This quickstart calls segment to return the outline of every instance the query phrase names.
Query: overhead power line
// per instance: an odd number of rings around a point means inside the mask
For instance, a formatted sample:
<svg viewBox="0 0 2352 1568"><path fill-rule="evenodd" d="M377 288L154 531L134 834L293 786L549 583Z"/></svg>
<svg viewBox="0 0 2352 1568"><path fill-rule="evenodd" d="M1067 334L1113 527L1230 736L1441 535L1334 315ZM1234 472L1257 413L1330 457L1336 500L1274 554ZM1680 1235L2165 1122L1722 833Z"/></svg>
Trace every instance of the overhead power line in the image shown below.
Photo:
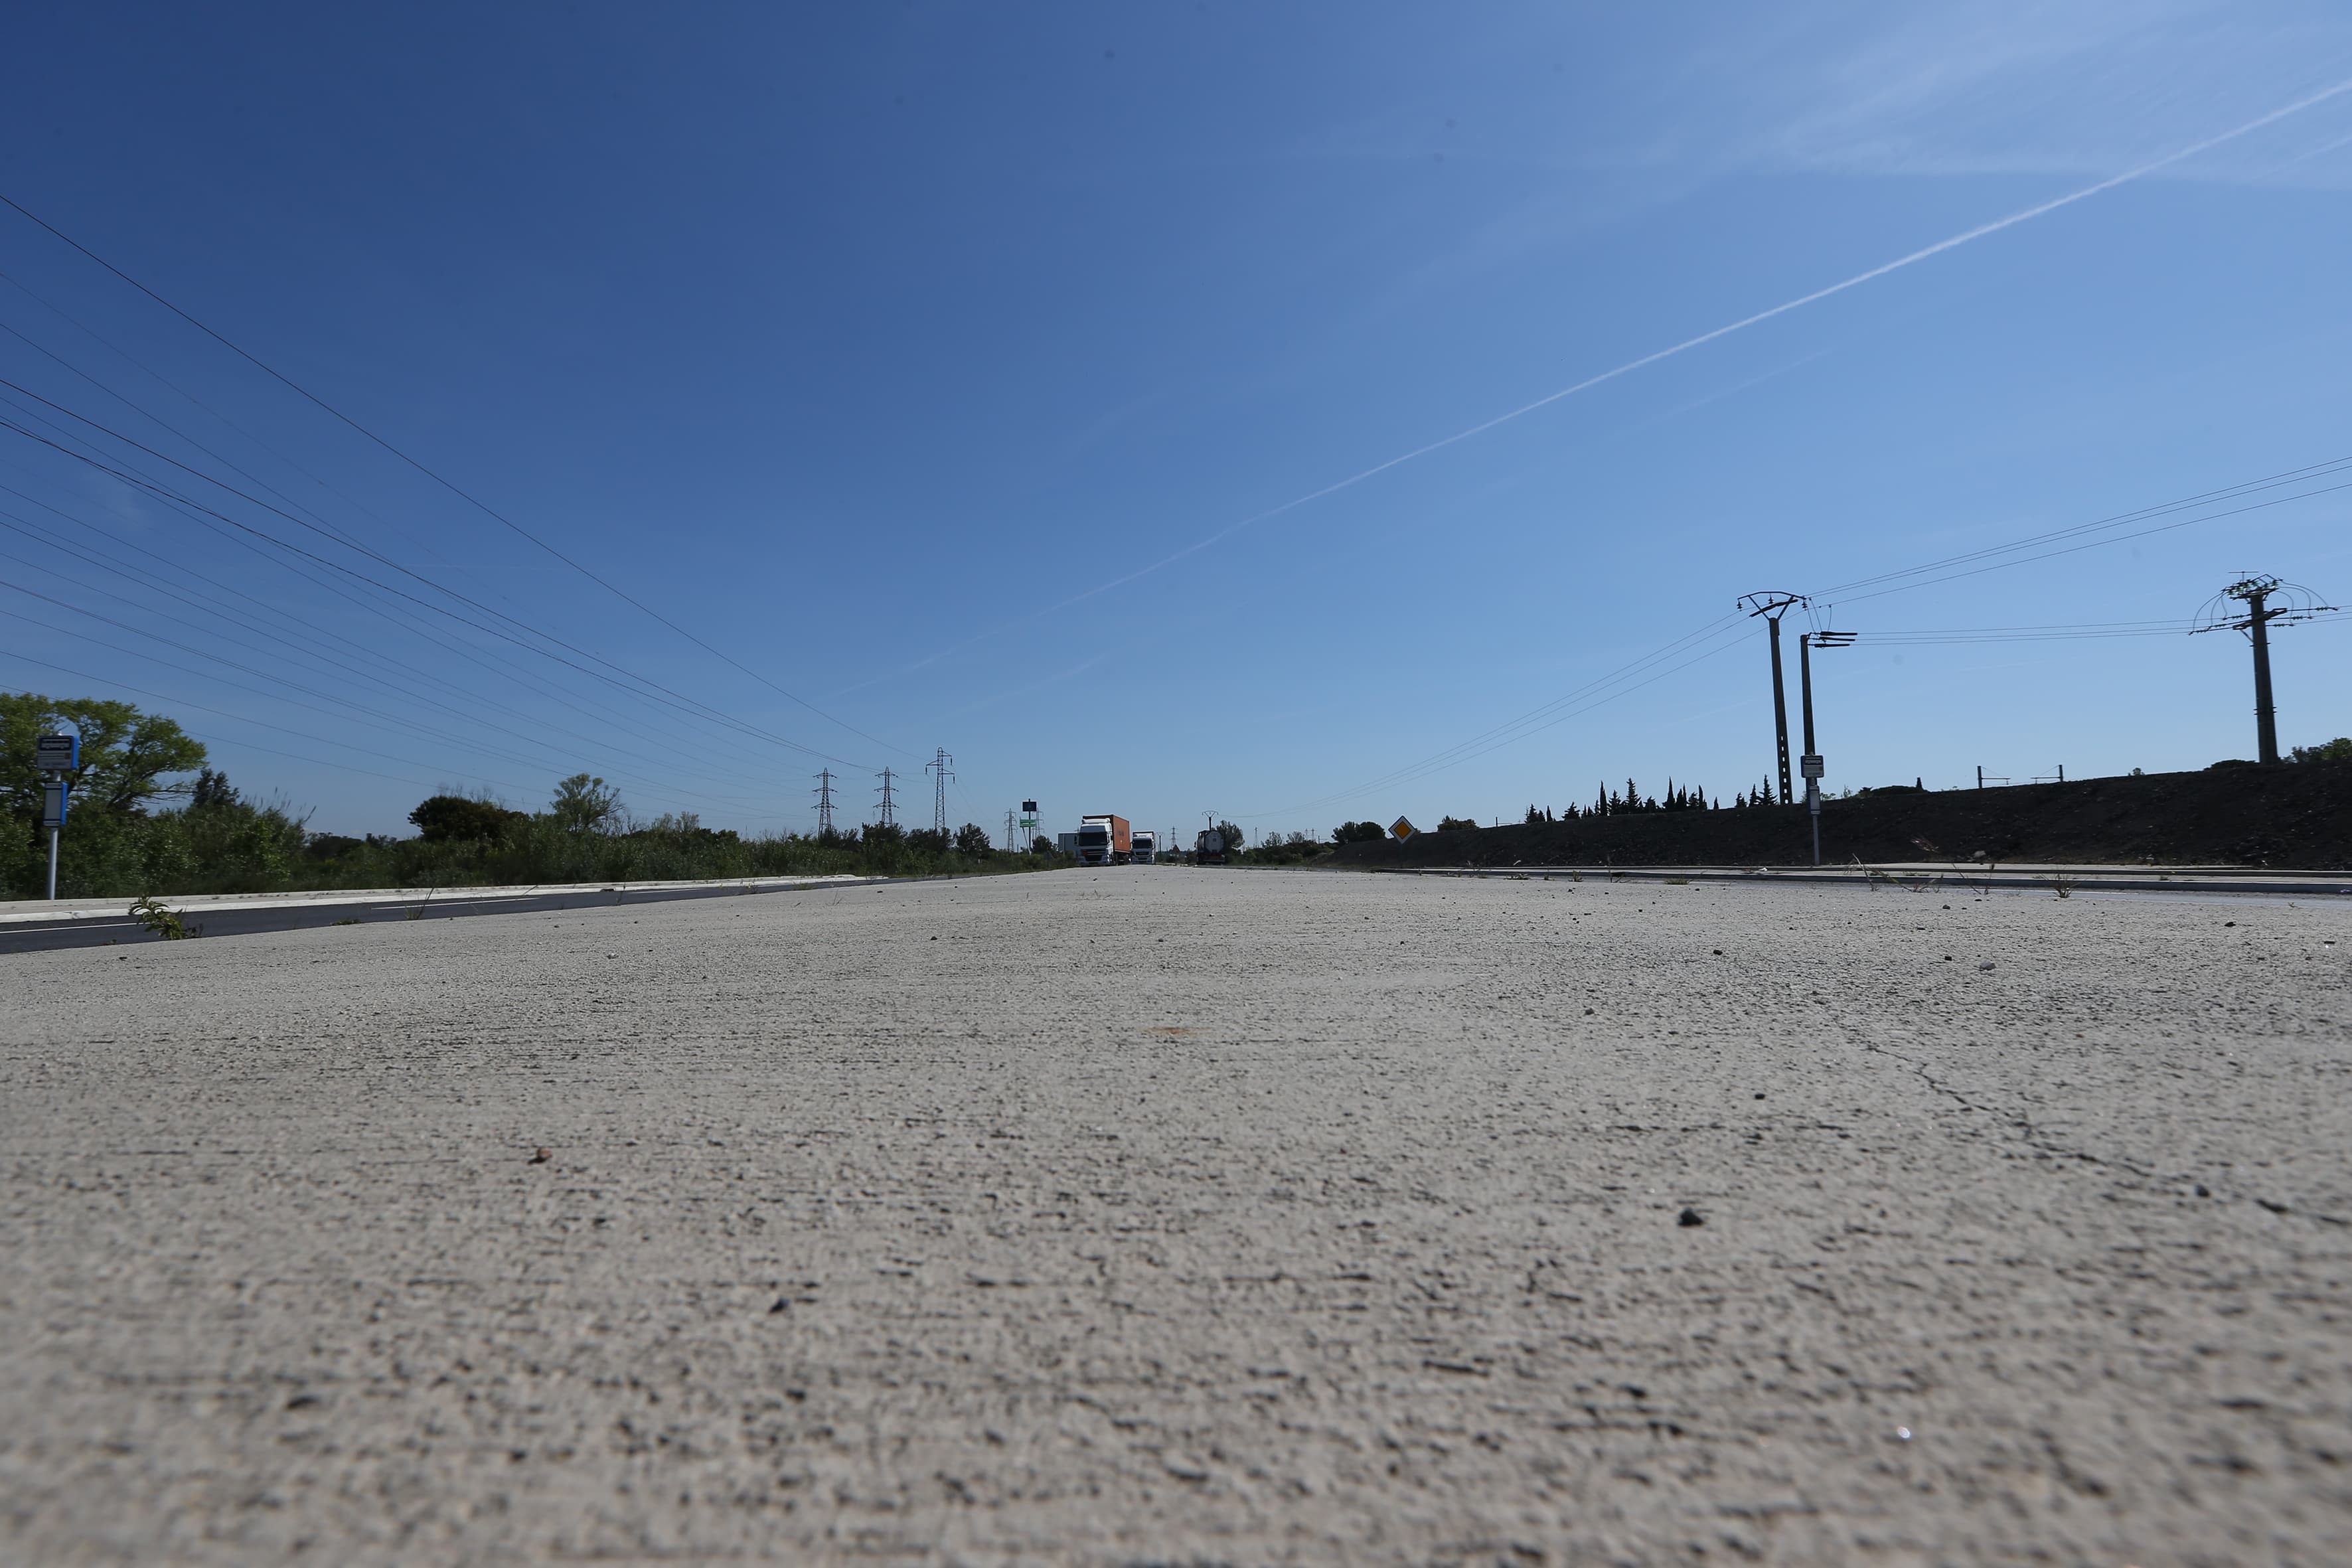
<svg viewBox="0 0 2352 1568"><path fill-rule="evenodd" d="M2193 620L2150 622L2094 623L2072 626L1868 631L1854 633L1864 646L1886 645L1906 647L1982 643L2185 637L2209 628ZM2310 612L2300 618L2322 622L2348 617L2346 611L2331 609Z"/></svg>
<svg viewBox="0 0 2352 1568"><path fill-rule="evenodd" d="M1979 549L1912 567L1855 580L1816 593L1816 600L1847 604L2022 564L2352 489L2352 458L2340 458L2281 474ZM2294 492L2225 508L2218 505L2283 487ZM2114 531L2162 516L2174 520L2124 532ZM2077 542L2031 555L2019 553L2064 541ZM2200 516L2179 517L2184 511L2198 511Z"/></svg>
<svg viewBox="0 0 2352 1568"><path fill-rule="evenodd" d="M688 631L328 402L2 192L0 202L66 245L412 468L581 575L690 643L820 718L887 750L908 755L916 754L866 732L819 708Z"/></svg>
<svg viewBox="0 0 2352 1568"><path fill-rule="evenodd" d="M1524 740L1737 647L1746 637L1744 616L1727 616L1513 720L1377 780L1276 810L1237 815L1249 821L1315 809L1372 792L1413 783Z"/></svg>
<svg viewBox="0 0 2352 1568"><path fill-rule="evenodd" d="M420 739L525 767L549 767L547 761L523 756L485 741L478 735L436 731L416 721L194 647L13 584L0 584L0 587L50 604L133 636L335 705L330 708L217 675L205 675L206 679L334 719L347 716L337 709L349 710L380 722L415 733ZM19 625L47 631L152 662L152 656L90 634L19 613L12 618ZM688 788L666 778L617 771L614 777L695 798L734 806L759 803ZM343 743L309 735L331 745Z"/></svg>
<svg viewBox="0 0 2352 1568"><path fill-rule="evenodd" d="M564 768L573 765L579 754L575 747L542 739L511 726L488 732L525 745L541 748L554 759L523 757L484 742L480 730L456 735L446 730L433 730L412 720L359 701L347 695L328 690L162 636L142 626L100 614L83 605L39 593L18 583L5 583L1 586L175 650L317 698L337 707L324 708L247 687L242 688L333 718L339 709L376 722L415 731L421 738L448 746L459 746L525 766ZM232 646L268 658L286 658L289 655L226 636L217 629L163 613L133 600L6 552L0 552L0 559L14 562L123 605L145 616L207 636L222 637ZM321 661L392 692L394 697L418 702L468 724L479 723L478 716L368 670L261 629L259 634L312 662ZM707 799L740 805L740 798L688 790L669 778L618 773L614 776ZM37 626L129 654L132 650L40 621L20 616L26 625ZM609 751L609 743L552 726L545 726L569 740L583 742L596 751ZM745 777L737 781L759 789L765 781ZM15 528L4 520L6 514L0 512L0 528ZM719 779L734 776L719 773ZM306 673L317 673L306 666Z"/></svg>
<svg viewBox="0 0 2352 1568"><path fill-rule="evenodd" d="M754 726L436 582L367 547L338 537L334 532L268 503L1 378L4 385L255 506L331 540L457 602L625 677L635 687L507 632L391 585L316 552L290 543L226 513L202 504L167 486L2 417L0 426L148 492L259 538L320 565L569 668L644 700L663 701L698 717L772 743L831 761L847 761Z"/></svg>
<svg viewBox="0 0 2352 1568"><path fill-rule="evenodd" d="M114 678L84 671L9 649L0 648L0 658L49 669L103 686L154 699L180 709L191 709L327 744L407 765L412 759L311 734L308 732L125 682ZM278 752L271 753L402 783L434 787L436 781L397 776L321 759ZM198 736L220 743L267 751L272 750L247 741ZM521 791L527 787L507 781L481 777L481 782Z"/></svg>
<svg viewBox="0 0 2352 1568"><path fill-rule="evenodd" d="M373 665L386 664L382 648L371 648L289 610L283 605L163 556L152 548L14 488L0 484L0 494L11 495L106 542L112 554L100 555L70 543L52 529L37 528L17 515L0 509L0 527L91 566L194 607L203 607L231 624L284 644L307 658L352 670L352 665L321 650L335 646ZM327 590L480 668L501 684L518 682L594 723L615 723L614 712L585 706L491 647L460 643L437 633L420 617L400 618L398 603L383 604L349 593L331 578L304 575ZM602 753L615 750L614 742L573 731L411 665L406 666L419 679L459 699L582 742ZM278 635L227 603L238 599L318 640L310 647ZM128 556L144 557L194 583L202 583L228 598L205 595L131 564ZM405 692L418 701L433 700L377 672L362 679ZM228 535L266 560L277 561L242 534ZM716 776L754 780L713 770ZM744 758L754 766L764 766L764 759ZM279 562L290 571L299 571L299 563Z"/></svg>
<svg viewBox="0 0 2352 1568"><path fill-rule="evenodd" d="M37 293L18 279L0 271L0 279L202 413L224 426L375 524L429 555L438 555L432 546L340 490L215 407L195 397L142 361ZM121 392L79 365L11 324L0 321L0 329L78 378L149 422L173 434L194 448L289 506L300 506L298 501L196 437Z"/></svg>
<svg viewBox="0 0 2352 1568"><path fill-rule="evenodd" d="M1813 596L1823 600L1851 588L1886 584L1863 595L1845 594L1845 603L1904 592L1963 576L1979 574L2351 489L2352 480L2314 485L2352 471L2352 458L2347 456L1958 555L1854 581ZM1732 615L1701 626L1656 650L1486 731L1375 779L1276 810L1244 814L1244 821L1307 811L1430 777L1593 710L1736 646L1725 635L1738 628L1743 617ZM2148 632L2104 630L2098 627L1996 628L1981 633L1915 634L1916 641L2026 640L2025 631L2055 638L2099 635L2177 635L2193 629L2189 624L2150 623ZM2210 507L2273 489L2299 486L2294 492L2231 507ZM2114 531L2158 516L2173 520L2129 531ZM2031 555L2015 552L2069 540L2062 548ZM1867 634L1868 641L1901 641L1906 634ZM1919 577L1945 567L1959 567L1947 575Z"/></svg>

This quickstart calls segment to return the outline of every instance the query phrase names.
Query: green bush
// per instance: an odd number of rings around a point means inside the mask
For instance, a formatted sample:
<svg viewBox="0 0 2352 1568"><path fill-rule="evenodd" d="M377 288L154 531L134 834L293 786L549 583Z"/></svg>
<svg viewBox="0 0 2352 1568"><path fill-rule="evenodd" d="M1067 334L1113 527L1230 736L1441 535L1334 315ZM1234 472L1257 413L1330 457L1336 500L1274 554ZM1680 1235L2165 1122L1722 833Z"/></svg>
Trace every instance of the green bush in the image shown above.
<svg viewBox="0 0 2352 1568"><path fill-rule="evenodd" d="M251 801L206 764L205 750L172 722L121 704L0 694L0 896L37 897L46 887L47 836L38 828L41 777L34 763L34 740L69 725L82 733L82 764L60 847L59 895L114 898L277 890L700 880L769 876L955 874L1044 868L1060 858L995 851L976 825L949 836L880 826L814 837L794 835L748 839L730 830L705 828L692 813L634 822L613 787L585 773L558 783L546 811L533 816L463 795L436 795L409 814L418 837L310 834L291 806Z"/></svg>
<svg viewBox="0 0 2352 1568"><path fill-rule="evenodd" d="M524 814L503 807L493 802L461 795L441 795L427 798L410 813L408 821L418 828L422 837L435 841L491 839L501 837L511 826L529 820Z"/></svg>

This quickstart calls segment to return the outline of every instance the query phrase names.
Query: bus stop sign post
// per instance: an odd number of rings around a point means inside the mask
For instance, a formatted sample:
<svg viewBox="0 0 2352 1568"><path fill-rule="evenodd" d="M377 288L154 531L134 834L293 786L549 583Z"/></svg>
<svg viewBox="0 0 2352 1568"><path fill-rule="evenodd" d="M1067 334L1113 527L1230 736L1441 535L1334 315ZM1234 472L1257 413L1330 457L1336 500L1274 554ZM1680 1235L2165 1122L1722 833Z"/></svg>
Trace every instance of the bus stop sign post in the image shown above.
<svg viewBox="0 0 2352 1568"><path fill-rule="evenodd" d="M79 736L70 734L50 734L38 737L36 747L36 763L47 776L44 784L41 826L49 831L49 852L47 874L47 899L56 900L60 832L68 816L71 774L79 763Z"/></svg>

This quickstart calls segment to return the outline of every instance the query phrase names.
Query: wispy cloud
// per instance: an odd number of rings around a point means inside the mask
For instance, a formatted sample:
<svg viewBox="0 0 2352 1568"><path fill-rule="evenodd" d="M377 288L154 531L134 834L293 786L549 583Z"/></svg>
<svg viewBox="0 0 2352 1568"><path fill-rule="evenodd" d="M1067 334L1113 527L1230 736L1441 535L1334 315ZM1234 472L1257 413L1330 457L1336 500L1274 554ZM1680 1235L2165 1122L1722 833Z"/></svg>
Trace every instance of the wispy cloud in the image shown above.
<svg viewBox="0 0 2352 1568"><path fill-rule="evenodd" d="M2242 116L2301 84L2305 90L2352 70L2352 11L2207 0L2060 5L2007 0L1989 5L1887 8L1875 28L1846 42L1786 37L1763 58L1713 62L1726 111L1711 155L1727 168L1929 176L2000 174L2074 175L2146 162L2179 136L2181 126ZM2310 156L2309 142L2328 141L2341 122L2306 124L2304 147L2248 142L2212 157L2166 164L2163 177L2237 184L2352 184L2352 161Z"/></svg>

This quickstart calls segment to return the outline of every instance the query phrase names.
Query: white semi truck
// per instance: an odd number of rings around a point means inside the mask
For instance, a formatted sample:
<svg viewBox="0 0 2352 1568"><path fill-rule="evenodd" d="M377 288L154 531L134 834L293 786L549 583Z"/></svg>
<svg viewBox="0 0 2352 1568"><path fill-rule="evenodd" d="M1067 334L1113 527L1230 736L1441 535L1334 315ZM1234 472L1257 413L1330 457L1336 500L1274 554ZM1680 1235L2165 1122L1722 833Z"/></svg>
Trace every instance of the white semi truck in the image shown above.
<svg viewBox="0 0 2352 1568"><path fill-rule="evenodd" d="M1156 832L1152 830L1133 830L1130 835L1132 863L1139 865L1153 864L1156 859Z"/></svg>
<svg viewBox="0 0 2352 1568"><path fill-rule="evenodd" d="M1131 853L1131 834L1129 821L1114 814L1083 816L1077 837L1077 860L1083 866L1109 866L1128 863Z"/></svg>

